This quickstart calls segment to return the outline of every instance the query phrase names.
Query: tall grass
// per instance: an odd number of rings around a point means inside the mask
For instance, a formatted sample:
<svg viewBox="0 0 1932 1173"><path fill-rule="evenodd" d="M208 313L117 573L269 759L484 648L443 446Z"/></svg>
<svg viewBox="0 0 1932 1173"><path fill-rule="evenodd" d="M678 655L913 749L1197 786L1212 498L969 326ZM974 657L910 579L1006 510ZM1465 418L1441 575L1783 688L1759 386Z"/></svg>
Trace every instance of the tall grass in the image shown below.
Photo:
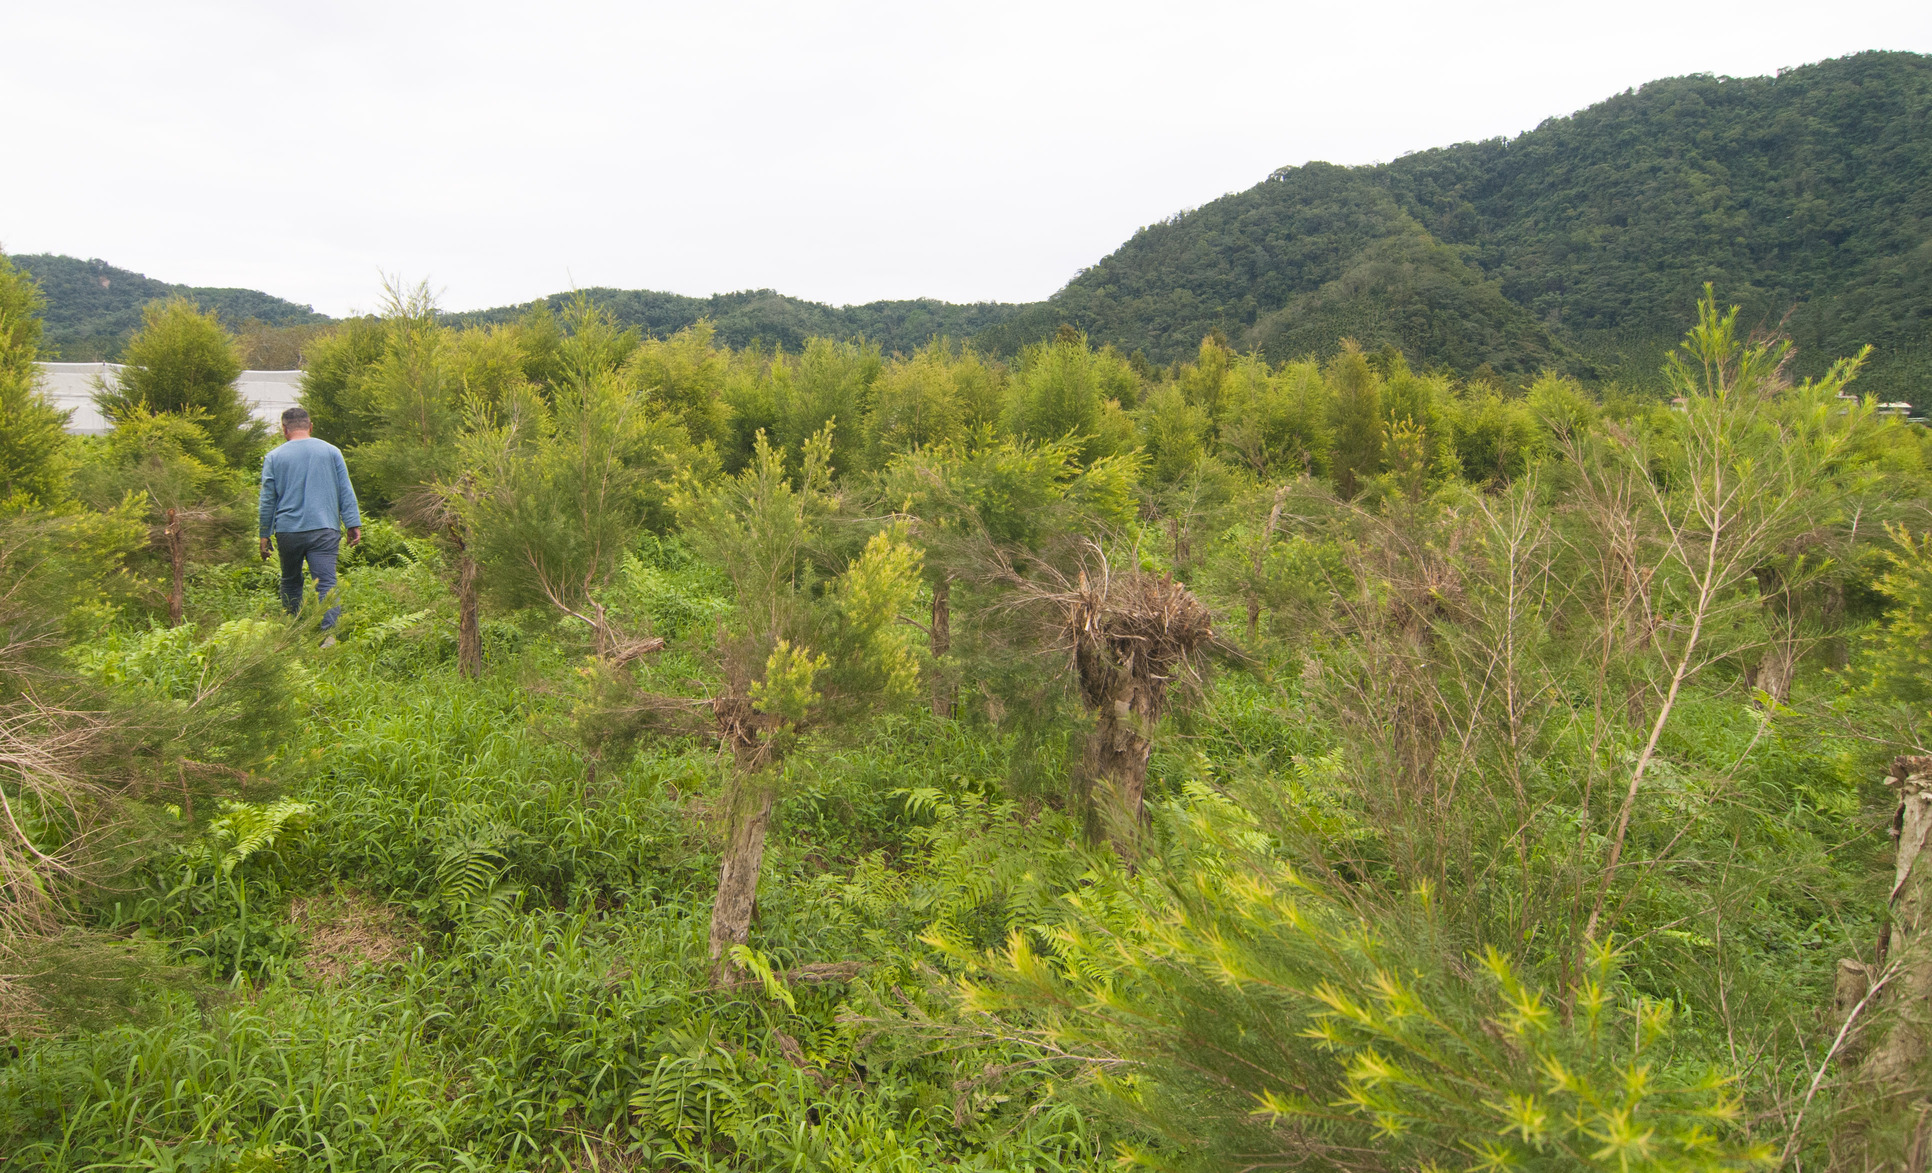
<svg viewBox="0 0 1932 1173"><path fill-rule="evenodd" d="M863 743L809 743L789 758L752 936L751 981L714 989L705 944L726 764L704 743L647 738L629 758L610 757L572 735L587 634L536 616L486 623L483 677L459 676L448 592L425 564L402 559L349 575L341 647L299 653L294 697L257 782L235 786L238 800L306 804L307 820L221 872L211 801L163 815L174 794L156 792L149 815L176 835L108 887L89 911L95 933L140 941L160 958L146 974L119 970L113 1010L0 1051L0 1165L30 1170L1097 1169L1123 1144L1165 1161L1157 1130L1096 1091L1095 1067L1018 1028L961 1013L947 979L979 969L989 950L1106 970L1069 935L1157 926L1182 906L1162 896L1317 842L1335 859L1374 865L1387 849L1298 655L1223 671L1195 710L1163 726L1148 779L1153 821L1137 873L1084 843L1079 821L1013 778L1016 744L969 720L896 717ZM1638 840L1678 847L1620 891L1625 922L1654 930L1620 940L1619 997L1672 1009L1674 1055L1736 1072L1749 1130L1776 1131L1835 960L1871 936L1873 837L1855 834L1869 812L1870 753L1717 690L1692 689L1663 741L1655 804L1631 825ZM319 929L292 904L385 908L403 927L399 961L316 957ZM212 621L272 615L272 582L246 568L198 582L192 600ZM706 615L707 571L639 570L638 611L692 623ZM1523 895L1504 876L1473 895L1504 916ZM1187 830L1206 813L1233 829L1205 848ZM122 629L92 642L103 655L148 637ZM1252 1003L1217 986L1227 1027ZM1445 1000L1465 974L1438 974ZM667 680L694 666L655 666Z"/></svg>
<svg viewBox="0 0 1932 1173"><path fill-rule="evenodd" d="M924 985L919 934L969 884L941 867L921 887L898 878L931 854L934 813L904 796L996 793L1005 758L997 741L930 718L911 718L870 743L799 756L760 905L755 944L771 982L711 990L703 940L717 844L708 815L722 778L714 753L691 742L651 742L622 764L594 760L568 737L570 640L525 633L496 640L482 681L459 677L452 647L419 630L418 613L441 606L423 575L408 566L357 574L339 653L305 660L305 710L283 730L270 768L274 788L244 796L307 803L308 822L234 865L231 877L194 863L216 809L180 817L182 849L154 854L95 913L100 930L159 940L200 977L146 985L147 1013L103 1030L23 1040L18 1057L0 1065L0 1142L10 1168L423 1170L624 1167L718 1169L1090 1168L1100 1149L1095 1129L1076 1109L1049 1103L1043 1075L962 1093L953 1086L1000 1062L1000 1042L930 1054L898 1045L869 1023L882 1005L941 1007ZM344 890L398 909L414 929L409 959L325 979L291 899ZM224 589L220 602L229 614L264 611L256 591ZM786 979L801 967L837 965L832 981ZM1014 849L1058 848L1036 835Z"/></svg>

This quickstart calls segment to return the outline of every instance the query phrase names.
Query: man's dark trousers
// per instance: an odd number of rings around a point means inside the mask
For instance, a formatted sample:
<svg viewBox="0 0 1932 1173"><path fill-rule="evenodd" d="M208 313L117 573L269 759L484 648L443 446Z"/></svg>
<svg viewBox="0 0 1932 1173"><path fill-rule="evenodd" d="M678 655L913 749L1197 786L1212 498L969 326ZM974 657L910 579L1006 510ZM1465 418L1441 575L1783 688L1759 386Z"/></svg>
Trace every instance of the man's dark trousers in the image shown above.
<svg viewBox="0 0 1932 1173"><path fill-rule="evenodd" d="M289 614L299 613L303 594L303 566L305 558L310 573L314 579L318 598L328 603L337 583L336 570L341 534L337 528L277 533L274 538L281 566L280 597ZM341 609L338 603L330 606L322 618L320 628L326 632L336 625Z"/></svg>

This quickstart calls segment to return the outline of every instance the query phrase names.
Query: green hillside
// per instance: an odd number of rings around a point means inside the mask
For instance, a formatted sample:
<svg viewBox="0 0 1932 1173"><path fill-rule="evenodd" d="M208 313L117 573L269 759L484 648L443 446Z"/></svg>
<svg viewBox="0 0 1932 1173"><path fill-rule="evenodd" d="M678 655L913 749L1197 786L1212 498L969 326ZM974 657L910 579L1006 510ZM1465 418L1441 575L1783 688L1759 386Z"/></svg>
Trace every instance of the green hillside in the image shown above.
<svg viewBox="0 0 1932 1173"><path fill-rule="evenodd" d="M886 352L915 350L937 335L970 339L1014 320L1035 306L1005 303L956 304L930 299L883 301L840 307L788 297L771 290L742 291L699 298L657 291L596 288L580 292L626 325L634 325L655 336L668 336L704 318L713 322L720 340L735 347L758 343L797 351L809 337L864 338L879 343ZM448 315L458 324L483 324L513 320L531 307L523 305ZM557 293L537 303L562 311L578 294Z"/></svg>
<svg viewBox="0 0 1932 1173"><path fill-rule="evenodd" d="M1554 361L1561 347L1545 328L1460 250L1433 237L1379 181L1376 170L1316 163L1280 172L1255 188L1144 230L1049 301L1046 318L1067 318L1101 339L1166 363L1187 357L1211 329L1281 357L1331 350L1339 336L1351 335L1370 346L1393 341L1416 359L1471 370L1486 361L1499 370L1527 372Z"/></svg>
<svg viewBox="0 0 1932 1173"><path fill-rule="evenodd" d="M788 297L770 290L741 291L698 298L660 291L594 288L580 291L627 325L634 325L655 336L667 336L704 318L713 321L721 341L738 347L757 342L797 350L812 336L863 337L880 343L887 352L914 350L934 336L975 337L1032 307L997 303L955 304L929 299L886 301L840 307ZM167 283L99 261L51 255L23 255L9 258L36 279L47 298L45 348L49 357L73 361L113 359L140 322L142 307L153 300L181 294L216 312L233 328L251 320L278 327L331 321L311 308L257 290L197 287ZM534 303L450 314L453 324L479 324L515 320L536 303L563 310L578 294L558 293Z"/></svg>
<svg viewBox="0 0 1932 1173"><path fill-rule="evenodd" d="M1347 168L1321 163L1283 169L1255 187L1142 230L1031 315L1036 330L1066 318L1106 340L1166 362L1187 356L1210 329L1279 357L1331 347L1339 330L1371 347L1393 341L1421 363L1527 372L1556 358L1587 373L1648 375L1707 279L1766 323L1783 316L1804 352L1821 357L1871 343L1879 350L1867 381L1904 390L1925 371L1932 324L1932 57L1875 51L1751 80L1696 76L1654 82L1518 136L1421 152L1384 165Z"/></svg>
<svg viewBox="0 0 1932 1173"><path fill-rule="evenodd" d="M1516 380L1552 365L1589 379L1649 382L1706 280L1765 327L1782 322L1800 346L1800 369L1869 343L1877 349L1863 385L1888 397L1919 399L1932 365L1932 57L1874 51L1758 78L1685 77L1653 82L1517 136L1420 152L1380 166L1345 167L1319 162L1280 170L1258 185L1143 229L1044 303L961 305L926 299L837 307L758 290L702 297L600 288L582 292L621 321L661 337L708 317L725 344L800 347L809 336L863 337L907 353L937 334L973 339L985 351L1007 355L1071 322L1100 340L1165 364L1187 358L1210 331L1276 359L1332 351L1341 336L1373 349L1394 344L1416 365L1474 372L1485 366ZM176 287L94 261L36 256L14 258L48 293L47 341L70 359L113 355L148 299L184 291L236 323L250 316L274 325L323 320L307 308L256 291ZM513 306L450 315L457 324L509 321L529 307ZM575 295L561 292L542 301L559 309Z"/></svg>
<svg viewBox="0 0 1932 1173"><path fill-rule="evenodd" d="M214 309L233 329L252 319L274 327L329 321L309 307L251 289L186 286L164 282L102 262L48 254L11 256L13 263L33 276L46 296L44 357L69 361L89 361L117 358L122 345L140 324L143 307L153 300L179 295L190 297L206 309Z"/></svg>

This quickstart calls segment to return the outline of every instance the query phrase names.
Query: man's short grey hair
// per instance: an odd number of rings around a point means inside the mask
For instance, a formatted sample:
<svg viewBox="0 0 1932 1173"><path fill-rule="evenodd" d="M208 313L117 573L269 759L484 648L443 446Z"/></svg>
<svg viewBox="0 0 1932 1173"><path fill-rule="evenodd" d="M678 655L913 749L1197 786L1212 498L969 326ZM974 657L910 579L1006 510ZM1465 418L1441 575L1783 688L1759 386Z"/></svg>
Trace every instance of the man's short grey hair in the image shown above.
<svg viewBox="0 0 1932 1173"><path fill-rule="evenodd" d="M304 408L298 406L286 409L281 415L281 423L286 428L302 430L312 429L312 421L310 415Z"/></svg>

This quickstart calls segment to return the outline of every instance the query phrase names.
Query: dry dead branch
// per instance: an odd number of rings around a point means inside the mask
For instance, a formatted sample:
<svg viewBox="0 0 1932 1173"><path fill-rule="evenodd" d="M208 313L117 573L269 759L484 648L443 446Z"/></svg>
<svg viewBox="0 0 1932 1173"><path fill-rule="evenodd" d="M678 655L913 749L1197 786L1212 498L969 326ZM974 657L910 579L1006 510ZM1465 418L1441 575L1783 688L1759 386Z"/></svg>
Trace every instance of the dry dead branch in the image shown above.
<svg viewBox="0 0 1932 1173"><path fill-rule="evenodd" d="M1153 728L1168 709L1170 686L1199 684L1199 657L1215 640L1211 614L1183 582L1137 570L1115 572L1098 546L1088 542L1083 567L1072 580L1050 564L1035 560L1024 575L1002 554L995 554L996 577L1009 591L1008 608L1039 610L1054 617L1050 637L1069 658L1085 707L1095 715L1096 727L1088 742L1086 767L1091 779L1114 791L1121 816L1130 826L1140 821Z"/></svg>
<svg viewBox="0 0 1932 1173"><path fill-rule="evenodd" d="M54 896L61 881L70 876L100 808L103 789L83 776L78 765L106 728L103 715L52 707L29 693L0 713L0 947L23 932L51 930ZM66 832L57 846L27 829L31 826L62 826Z"/></svg>
<svg viewBox="0 0 1932 1173"><path fill-rule="evenodd" d="M866 968L866 963L859 961L809 963L779 972L775 975L786 984L816 984L850 981ZM762 986L762 978L748 974L714 983L713 989L726 991Z"/></svg>

